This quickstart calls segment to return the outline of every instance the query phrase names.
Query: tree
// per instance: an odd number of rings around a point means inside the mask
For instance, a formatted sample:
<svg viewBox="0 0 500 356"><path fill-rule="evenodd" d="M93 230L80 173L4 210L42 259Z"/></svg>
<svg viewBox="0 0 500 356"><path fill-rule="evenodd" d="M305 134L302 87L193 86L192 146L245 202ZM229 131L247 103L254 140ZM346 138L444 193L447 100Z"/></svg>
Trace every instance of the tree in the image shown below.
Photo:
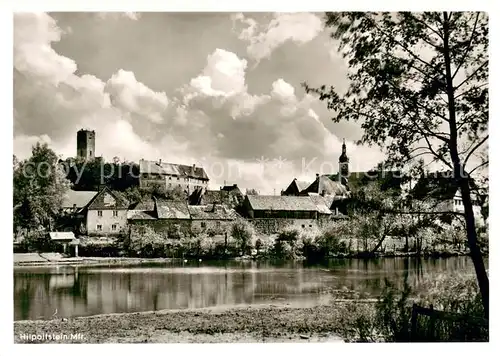
<svg viewBox="0 0 500 356"><path fill-rule="evenodd" d="M334 121L349 120L360 121L363 134L360 143L381 146L386 152L390 163L400 162L410 164L419 158L428 157L430 162L437 162L453 172L450 183L456 185L462 195L468 243L483 302L485 315L489 316L489 281L478 243L471 198L470 177L489 166L487 154L489 101L488 82L488 16L484 13L447 12L439 13L342 13L326 13L326 25L333 28L332 38L339 42L339 49L347 60L349 67L347 92L337 92L334 87L312 88L304 83L306 91L316 93L336 115Z"/></svg>
<svg viewBox="0 0 500 356"><path fill-rule="evenodd" d="M176 201L186 201L187 199L187 195L185 191L179 186L178 186L171 189L166 190L165 197L166 195L166 199Z"/></svg>
<svg viewBox="0 0 500 356"><path fill-rule="evenodd" d="M257 190L252 188L250 189L246 189L246 195L259 195Z"/></svg>
<svg viewBox="0 0 500 356"><path fill-rule="evenodd" d="M13 182L14 224L16 228L37 229L41 228L50 229L61 208L65 193L69 188L70 182L65 178L65 174L60 168L58 164L58 155L45 144L37 143L33 148L31 157L14 165Z"/></svg>
<svg viewBox="0 0 500 356"><path fill-rule="evenodd" d="M247 253L251 245L252 238L254 234L254 231L252 227L248 222L244 221L236 221L231 228L231 235L236 241L239 245L240 249L243 254Z"/></svg>

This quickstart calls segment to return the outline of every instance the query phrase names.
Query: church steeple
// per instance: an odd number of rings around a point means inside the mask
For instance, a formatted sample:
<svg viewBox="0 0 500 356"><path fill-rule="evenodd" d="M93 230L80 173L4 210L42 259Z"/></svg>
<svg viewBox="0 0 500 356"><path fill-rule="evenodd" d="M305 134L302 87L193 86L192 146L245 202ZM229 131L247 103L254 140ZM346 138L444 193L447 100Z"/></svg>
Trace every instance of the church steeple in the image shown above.
<svg viewBox="0 0 500 356"><path fill-rule="evenodd" d="M345 139L343 139L342 150L342 152L339 158L339 177L346 178L348 178L349 174L349 159L346 152L346 148Z"/></svg>

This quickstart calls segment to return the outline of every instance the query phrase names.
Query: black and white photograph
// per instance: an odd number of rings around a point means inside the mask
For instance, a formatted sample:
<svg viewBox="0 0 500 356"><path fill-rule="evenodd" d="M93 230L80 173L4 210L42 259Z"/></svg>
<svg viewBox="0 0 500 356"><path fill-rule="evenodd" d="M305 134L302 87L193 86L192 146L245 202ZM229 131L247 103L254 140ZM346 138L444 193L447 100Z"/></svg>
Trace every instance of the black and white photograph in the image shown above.
<svg viewBox="0 0 500 356"><path fill-rule="evenodd" d="M201 344L262 343L327 344L330 355L340 343L381 343L489 342L490 309L489 216L489 15L487 11L327 11L318 12L247 12L165 11L159 12L13 11L12 233L13 269L13 317L5 314L13 328L5 331L15 344Z"/></svg>

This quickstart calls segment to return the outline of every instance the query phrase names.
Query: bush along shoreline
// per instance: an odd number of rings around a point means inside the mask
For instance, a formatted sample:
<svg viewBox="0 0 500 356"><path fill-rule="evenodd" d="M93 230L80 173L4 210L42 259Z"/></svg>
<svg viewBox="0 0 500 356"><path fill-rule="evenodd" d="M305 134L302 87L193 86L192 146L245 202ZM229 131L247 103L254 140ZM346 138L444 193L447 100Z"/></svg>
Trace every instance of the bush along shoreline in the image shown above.
<svg viewBox="0 0 500 356"><path fill-rule="evenodd" d="M469 255L464 233L451 228L438 233L430 229L422 229L416 236L406 237L391 237L377 238L369 235L353 236L356 231L351 231L349 221L327 225L320 229L301 230L289 228L275 234L260 234L249 222L242 220L234 223L225 231L199 233L195 234L187 232L182 233L158 232L146 225L131 229L129 233L115 238L80 237L79 257L154 258L219 260L230 259L268 259L322 261L334 258L422 257L435 258ZM41 243L41 238L27 240L19 252L41 252L54 251L59 252L53 243ZM488 242L485 238L482 245L484 253L488 254Z"/></svg>

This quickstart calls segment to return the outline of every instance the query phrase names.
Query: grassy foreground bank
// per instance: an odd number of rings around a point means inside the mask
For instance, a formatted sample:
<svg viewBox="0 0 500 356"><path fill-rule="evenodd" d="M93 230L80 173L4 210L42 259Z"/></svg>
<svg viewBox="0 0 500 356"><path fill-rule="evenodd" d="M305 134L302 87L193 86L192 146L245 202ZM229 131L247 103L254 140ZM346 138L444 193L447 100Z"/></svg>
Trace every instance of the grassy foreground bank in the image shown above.
<svg viewBox="0 0 500 356"><path fill-rule="evenodd" d="M64 319L25 321L14 321L14 338L16 343L170 343L273 342L338 342L355 340L355 327L353 323L354 317L368 308L373 308L373 303L359 301L339 302L331 306L318 306L307 308L300 308L270 305L224 309L214 308L185 311L164 311L102 315ZM26 340L22 335L67 334L83 334L83 340Z"/></svg>

